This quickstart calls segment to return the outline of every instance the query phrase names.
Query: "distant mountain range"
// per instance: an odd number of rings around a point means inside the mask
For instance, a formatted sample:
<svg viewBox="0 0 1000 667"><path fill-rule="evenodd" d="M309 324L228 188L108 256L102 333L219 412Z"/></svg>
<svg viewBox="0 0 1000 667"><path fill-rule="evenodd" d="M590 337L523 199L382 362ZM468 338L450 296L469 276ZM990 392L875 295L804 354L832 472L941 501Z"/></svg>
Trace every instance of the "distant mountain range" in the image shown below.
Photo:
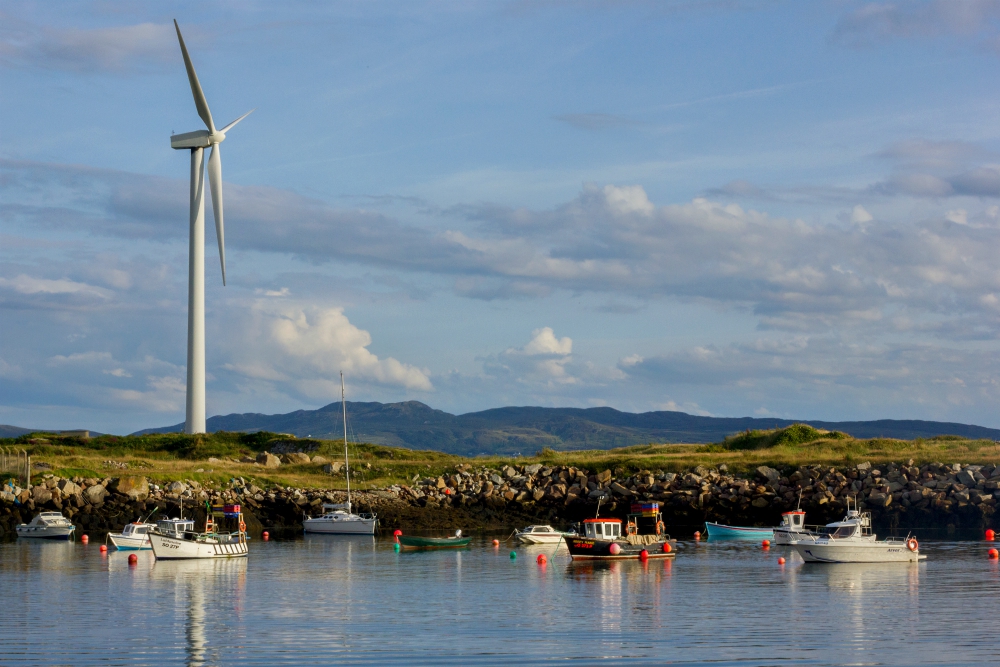
<svg viewBox="0 0 1000 667"><path fill-rule="evenodd" d="M843 431L857 438L886 437L905 439L943 435L1000 440L1000 430L965 424L916 420L889 420L842 422L748 418L727 418L705 417L670 411L628 413L609 408L572 408L506 407L454 416L416 401L398 403L347 402L348 421L352 439L363 442L441 451L460 455L533 453L544 447L560 450L603 449L649 443L717 443L727 436L748 429L768 429L805 421L817 428ZM334 403L315 410L303 410L277 415L250 413L210 417L207 421L208 431L269 431L323 439L341 439L343 430L340 403ZM180 432L183 424L141 431L137 434Z"/></svg>

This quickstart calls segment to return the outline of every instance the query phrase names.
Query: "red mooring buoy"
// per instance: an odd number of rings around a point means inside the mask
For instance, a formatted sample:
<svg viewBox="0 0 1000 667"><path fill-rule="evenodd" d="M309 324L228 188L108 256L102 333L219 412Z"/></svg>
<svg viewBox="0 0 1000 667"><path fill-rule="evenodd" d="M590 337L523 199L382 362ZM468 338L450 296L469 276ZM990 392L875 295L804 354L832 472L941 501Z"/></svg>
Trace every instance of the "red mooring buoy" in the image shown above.
<svg viewBox="0 0 1000 667"><path fill-rule="evenodd" d="M781 565L785 565L786 561L787 560L783 557L779 557L778 560L778 564Z"/></svg>
<svg viewBox="0 0 1000 667"><path fill-rule="evenodd" d="M762 542L762 547L766 549L770 547L770 541L766 539L765 538Z"/></svg>
<svg viewBox="0 0 1000 667"><path fill-rule="evenodd" d="M662 549L663 553L669 553L673 550L670 544L666 542L663 543Z"/></svg>
<svg viewBox="0 0 1000 667"><path fill-rule="evenodd" d="M267 531L263 531L262 536L262 540L265 541L269 541L269 532Z"/></svg>
<svg viewBox="0 0 1000 667"><path fill-rule="evenodd" d="M86 544L90 541L88 535L84 534L83 534L80 539L80 540L82 544Z"/></svg>
<svg viewBox="0 0 1000 667"><path fill-rule="evenodd" d="M130 554L128 557L128 564L133 565L137 564L138 558L136 554Z"/></svg>
<svg viewBox="0 0 1000 667"><path fill-rule="evenodd" d="M536 560L538 564L543 565L547 563L547 557L543 554L539 554L536 559Z"/></svg>
<svg viewBox="0 0 1000 667"><path fill-rule="evenodd" d="M694 539L696 540L700 540L701 536L701 535L700 531L695 531L694 535Z"/></svg>
<svg viewBox="0 0 1000 667"><path fill-rule="evenodd" d="M988 558L991 559L998 559L998 555L1000 555L1000 553L997 549L993 548L991 548L988 553Z"/></svg>
<svg viewBox="0 0 1000 667"><path fill-rule="evenodd" d="M648 550L644 549L640 551L639 557L640 561L647 561L649 557Z"/></svg>
<svg viewBox="0 0 1000 667"><path fill-rule="evenodd" d="M986 541L994 541L995 539L995 533L993 529L987 529L985 533L985 537Z"/></svg>
<svg viewBox="0 0 1000 667"><path fill-rule="evenodd" d="M492 543L494 547L498 547L500 543L498 539L494 539L492 542Z"/></svg>
<svg viewBox="0 0 1000 667"><path fill-rule="evenodd" d="M102 554L103 553L107 551L107 546L105 545L101 545L99 550Z"/></svg>

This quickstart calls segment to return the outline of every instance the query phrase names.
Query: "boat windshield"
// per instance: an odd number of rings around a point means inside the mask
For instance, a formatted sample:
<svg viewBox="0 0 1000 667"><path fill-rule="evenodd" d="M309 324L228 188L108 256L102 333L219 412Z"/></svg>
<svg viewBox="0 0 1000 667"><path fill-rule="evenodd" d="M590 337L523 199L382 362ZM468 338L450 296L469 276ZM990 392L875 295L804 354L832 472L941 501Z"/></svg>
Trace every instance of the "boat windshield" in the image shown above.
<svg viewBox="0 0 1000 667"><path fill-rule="evenodd" d="M857 526L853 525L846 525L838 527L835 531L830 534L830 537L835 538L842 538L851 537L855 532Z"/></svg>

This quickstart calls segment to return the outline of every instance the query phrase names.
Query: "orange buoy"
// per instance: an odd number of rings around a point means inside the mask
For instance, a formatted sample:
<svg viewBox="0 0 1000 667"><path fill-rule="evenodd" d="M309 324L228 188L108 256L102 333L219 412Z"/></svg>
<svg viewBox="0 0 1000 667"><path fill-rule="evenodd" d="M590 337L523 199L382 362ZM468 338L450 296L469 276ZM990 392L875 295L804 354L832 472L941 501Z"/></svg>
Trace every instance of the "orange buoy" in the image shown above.
<svg viewBox="0 0 1000 667"><path fill-rule="evenodd" d="M990 559L998 559L998 556L1000 556L1000 552L996 549L995 548L991 548L988 553L989 560Z"/></svg>
<svg viewBox="0 0 1000 667"><path fill-rule="evenodd" d="M447 495L451 495L451 489L449 488L445 488L444 490L444 494Z"/></svg>
<svg viewBox="0 0 1000 667"><path fill-rule="evenodd" d="M137 564L138 558L136 554L130 554L128 557L128 561L130 565L134 565Z"/></svg>
<svg viewBox="0 0 1000 667"><path fill-rule="evenodd" d="M779 565L783 565L786 563L786 559L783 557L779 557L778 559L778 563Z"/></svg>
<svg viewBox="0 0 1000 667"><path fill-rule="evenodd" d="M403 534L402 533L401 529L396 529L393 531L393 535L394 537L398 537Z"/></svg>
<svg viewBox="0 0 1000 667"><path fill-rule="evenodd" d="M609 549L610 555L617 556L621 551L621 546L616 543L612 543Z"/></svg>
<svg viewBox="0 0 1000 667"><path fill-rule="evenodd" d="M262 534L262 537L263 541L268 541L269 539L269 533L268 531L264 531Z"/></svg>
<svg viewBox="0 0 1000 667"><path fill-rule="evenodd" d="M994 541L995 537L995 533L993 529L987 529L985 535L986 542L987 541Z"/></svg>
<svg viewBox="0 0 1000 667"><path fill-rule="evenodd" d="M494 539L492 542L494 547L498 547L500 543L498 539Z"/></svg>
<svg viewBox="0 0 1000 667"><path fill-rule="evenodd" d="M701 536L701 535L700 531L695 531L694 535L694 539L696 540L700 540Z"/></svg>
<svg viewBox="0 0 1000 667"><path fill-rule="evenodd" d="M662 546L662 549L663 553L669 553L672 551L672 547L669 543L665 542Z"/></svg>
<svg viewBox="0 0 1000 667"><path fill-rule="evenodd" d="M766 548L770 547L770 541L766 539L764 539L762 543L762 545L765 549Z"/></svg>
<svg viewBox="0 0 1000 667"><path fill-rule="evenodd" d="M102 554L103 553L107 551L107 546L105 545L101 545L99 550Z"/></svg>
<svg viewBox="0 0 1000 667"><path fill-rule="evenodd" d="M536 559L537 563L542 565L546 564L547 560L545 554L539 554Z"/></svg>
<svg viewBox="0 0 1000 667"><path fill-rule="evenodd" d="M649 557L648 550L644 549L640 551L639 557L640 561L647 561Z"/></svg>
<svg viewBox="0 0 1000 667"><path fill-rule="evenodd" d="M88 535L84 534L83 534L80 539L80 540L82 544L86 544L90 541Z"/></svg>

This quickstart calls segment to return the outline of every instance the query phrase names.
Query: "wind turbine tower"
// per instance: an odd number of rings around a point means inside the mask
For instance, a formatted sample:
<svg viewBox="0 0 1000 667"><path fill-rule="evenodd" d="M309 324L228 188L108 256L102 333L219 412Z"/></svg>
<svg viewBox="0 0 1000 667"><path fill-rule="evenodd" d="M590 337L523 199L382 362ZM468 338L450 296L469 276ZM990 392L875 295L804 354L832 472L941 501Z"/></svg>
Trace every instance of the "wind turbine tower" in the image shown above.
<svg viewBox="0 0 1000 667"><path fill-rule="evenodd" d="M227 132L253 111L248 112L221 129L216 129L211 113L176 20L175 27L198 114L206 125L206 129L171 136L171 148L191 151L190 186L190 222L187 361L186 433L204 433L206 429L205 384L205 314L204 239L205 235L204 148L211 148L208 163L209 180L221 263L223 286L226 282L225 269L222 180L220 145L225 139Z"/></svg>

